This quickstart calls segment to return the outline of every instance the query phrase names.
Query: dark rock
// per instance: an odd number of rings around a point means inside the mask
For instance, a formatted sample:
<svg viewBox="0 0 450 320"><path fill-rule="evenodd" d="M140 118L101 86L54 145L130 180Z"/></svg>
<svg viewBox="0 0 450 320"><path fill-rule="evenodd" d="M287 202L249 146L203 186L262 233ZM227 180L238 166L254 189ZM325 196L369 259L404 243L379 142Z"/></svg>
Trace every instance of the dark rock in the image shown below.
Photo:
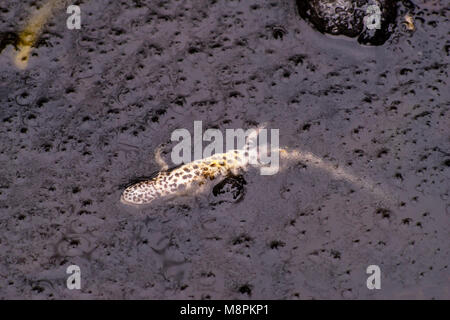
<svg viewBox="0 0 450 320"><path fill-rule="evenodd" d="M218 203L227 202L236 203L242 200L245 194L245 186L246 182L242 175L234 176L235 175L230 175L213 187L212 192L214 196L220 198Z"/></svg>
<svg viewBox="0 0 450 320"><path fill-rule="evenodd" d="M0 53L3 51L6 46L11 45L13 45L17 50L17 46L18 40L19 38L17 34L13 32L3 32L1 33L0 34Z"/></svg>
<svg viewBox="0 0 450 320"><path fill-rule="evenodd" d="M355 1L347 0L296 0L298 8L301 17L308 21L320 32L335 35L344 35L350 37L358 37L358 42L362 44L373 45L382 45L390 36L393 31L396 17L397 7L395 0L359 0ZM371 5L378 5L381 12L381 28L369 30L364 23L364 17L369 16L366 10Z"/></svg>

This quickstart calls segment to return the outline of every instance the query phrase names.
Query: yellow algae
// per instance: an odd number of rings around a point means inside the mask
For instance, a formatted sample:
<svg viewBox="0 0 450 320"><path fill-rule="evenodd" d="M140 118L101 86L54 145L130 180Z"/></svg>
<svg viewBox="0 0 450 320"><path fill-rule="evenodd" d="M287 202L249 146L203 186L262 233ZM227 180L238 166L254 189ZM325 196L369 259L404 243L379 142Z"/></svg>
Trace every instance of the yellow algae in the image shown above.
<svg viewBox="0 0 450 320"><path fill-rule="evenodd" d="M17 43L18 52L14 59L15 66L22 70L27 67L32 48L40 36L45 25L51 16L54 9L59 8L65 4L66 0L48 0L40 9L36 10L28 20L26 25L19 35L18 45Z"/></svg>
<svg viewBox="0 0 450 320"><path fill-rule="evenodd" d="M415 29L414 21L413 17L409 14L406 14L404 17L404 24L407 30L412 31L416 30Z"/></svg>

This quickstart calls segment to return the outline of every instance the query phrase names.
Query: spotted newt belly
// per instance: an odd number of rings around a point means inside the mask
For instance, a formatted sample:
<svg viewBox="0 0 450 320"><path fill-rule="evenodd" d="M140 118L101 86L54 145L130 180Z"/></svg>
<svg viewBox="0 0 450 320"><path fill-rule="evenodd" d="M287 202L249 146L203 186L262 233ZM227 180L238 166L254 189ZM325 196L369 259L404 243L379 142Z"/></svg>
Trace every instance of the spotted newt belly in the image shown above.
<svg viewBox="0 0 450 320"><path fill-rule="evenodd" d="M143 205L151 203L155 199L188 192L194 188L198 188L204 185L207 181L222 178L231 173L236 174L239 170L247 168L248 162L248 154L243 150L231 150L226 153L216 154L210 157L198 160L188 163L169 171L164 171L159 173L152 179L140 182L125 189L121 197L121 202L126 204L137 205Z"/></svg>

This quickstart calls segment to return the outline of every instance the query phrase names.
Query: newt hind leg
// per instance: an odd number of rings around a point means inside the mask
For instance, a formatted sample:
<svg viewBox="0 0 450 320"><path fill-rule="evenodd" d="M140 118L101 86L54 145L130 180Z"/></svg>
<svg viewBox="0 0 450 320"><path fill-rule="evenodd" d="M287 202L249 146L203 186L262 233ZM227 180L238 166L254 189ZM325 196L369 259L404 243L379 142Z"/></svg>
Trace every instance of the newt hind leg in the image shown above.
<svg viewBox="0 0 450 320"><path fill-rule="evenodd" d="M155 162L159 165L160 169L160 171L167 171L169 168L168 164L166 162L163 158L161 154L162 152L163 147L161 146L160 146L156 149L155 156Z"/></svg>

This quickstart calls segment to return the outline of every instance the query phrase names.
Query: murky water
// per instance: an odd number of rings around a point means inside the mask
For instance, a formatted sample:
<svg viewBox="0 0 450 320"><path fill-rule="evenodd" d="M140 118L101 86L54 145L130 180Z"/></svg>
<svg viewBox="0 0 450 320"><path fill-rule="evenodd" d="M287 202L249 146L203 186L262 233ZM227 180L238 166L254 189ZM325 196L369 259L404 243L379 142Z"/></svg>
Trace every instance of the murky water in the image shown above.
<svg viewBox="0 0 450 320"><path fill-rule="evenodd" d="M415 11L399 6L397 29L383 46L360 46L356 40L320 34L298 16L295 1L158 1L81 1L82 29L67 30L65 9L54 10L30 53L23 71L14 64L18 36L30 17L45 1L5 1L0 5L0 297L37 299L58 298L201 298L205 299L418 298L449 298L448 271L450 125L448 80L448 12L445 1L415 1ZM263 176L255 169L220 183L208 192L159 202L137 209L119 203L124 185L160 170L154 158L156 149L163 145L162 157L170 163L171 133L180 127L193 131L193 122L201 120L206 128L250 128L262 123L280 130L280 146L318 157L298 159L273 176ZM365 269L372 264L381 266L383 290L367 290ZM66 268L73 263L81 267L82 290L66 289ZM402 18L409 13L414 18L415 32L402 28ZM389 199L371 191L375 189L389 195Z"/></svg>

